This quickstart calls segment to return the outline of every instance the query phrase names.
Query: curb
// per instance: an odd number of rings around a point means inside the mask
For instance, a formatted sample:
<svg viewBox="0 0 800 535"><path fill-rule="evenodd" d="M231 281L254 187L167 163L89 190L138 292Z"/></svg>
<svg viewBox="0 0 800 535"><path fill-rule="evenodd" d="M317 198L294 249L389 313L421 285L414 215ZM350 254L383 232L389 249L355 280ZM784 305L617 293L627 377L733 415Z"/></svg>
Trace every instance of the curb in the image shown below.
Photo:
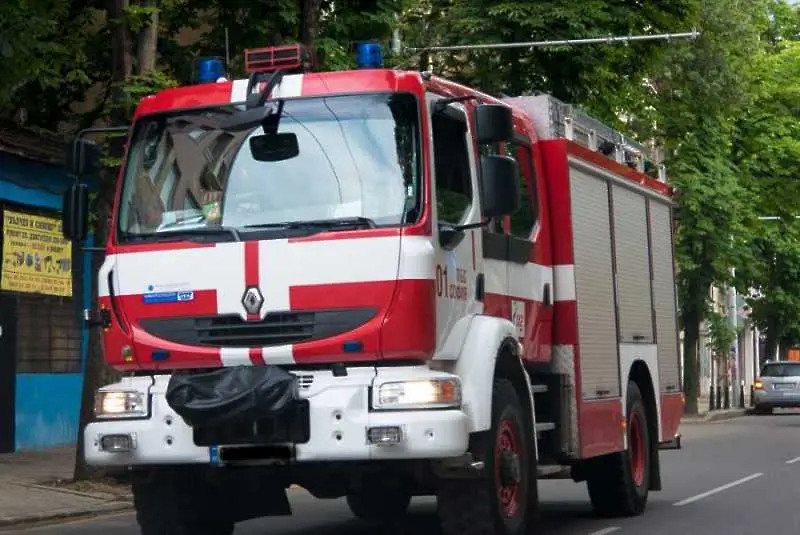
<svg viewBox="0 0 800 535"><path fill-rule="evenodd" d="M86 492L52 486L37 484L11 483L16 485L51 492L55 492L67 494L99 500L105 500L108 502L109 498L115 502L122 502L133 501L133 495L129 493L122 495L112 495Z"/></svg>
<svg viewBox="0 0 800 535"><path fill-rule="evenodd" d="M747 409L734 409L719 411L714 411L701 416L697 416L685 417L681 419L681 424L699 424L708 423L733 419L753 414L752 409L745 408Z"/></svg>
<svg viewBox="0 0 800 535"><path fill-rule="evenodd" d="M58 512L42 512L30 514L23 516L0 517L0 531L4 531L8 528L23 525L45 523L70 520L80 518L89 518L114 513L122 512L132 510L132 504L128 502L112 502L104 504L66 511Z"/></svg>

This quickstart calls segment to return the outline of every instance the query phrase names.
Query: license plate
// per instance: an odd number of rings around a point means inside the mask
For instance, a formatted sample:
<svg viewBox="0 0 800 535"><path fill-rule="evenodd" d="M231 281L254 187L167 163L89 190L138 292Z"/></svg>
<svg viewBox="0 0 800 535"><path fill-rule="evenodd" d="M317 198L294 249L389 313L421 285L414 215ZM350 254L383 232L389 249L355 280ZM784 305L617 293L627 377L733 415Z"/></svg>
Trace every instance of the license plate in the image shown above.
<svg viewBox="0 0 800 535"><path fill-rule="evenodd" d="M794 384L776 384L774 386L776 390L784 391L788 391L796 389Z"/></svg>

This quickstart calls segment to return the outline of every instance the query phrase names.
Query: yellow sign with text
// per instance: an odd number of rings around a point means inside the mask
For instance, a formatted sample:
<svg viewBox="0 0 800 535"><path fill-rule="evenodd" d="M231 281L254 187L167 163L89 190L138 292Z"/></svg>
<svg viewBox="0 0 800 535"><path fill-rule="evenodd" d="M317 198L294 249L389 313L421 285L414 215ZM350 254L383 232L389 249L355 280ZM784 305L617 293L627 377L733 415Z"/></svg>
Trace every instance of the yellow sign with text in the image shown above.
<svg viewBox="0 0 800 535"><path fill-rule="evenodd" d="M33 293L67 297L72 297L72 244L63 237L61 219L6 210L3 214L2 268L0 272L0 289L7 291Z"/></svg>

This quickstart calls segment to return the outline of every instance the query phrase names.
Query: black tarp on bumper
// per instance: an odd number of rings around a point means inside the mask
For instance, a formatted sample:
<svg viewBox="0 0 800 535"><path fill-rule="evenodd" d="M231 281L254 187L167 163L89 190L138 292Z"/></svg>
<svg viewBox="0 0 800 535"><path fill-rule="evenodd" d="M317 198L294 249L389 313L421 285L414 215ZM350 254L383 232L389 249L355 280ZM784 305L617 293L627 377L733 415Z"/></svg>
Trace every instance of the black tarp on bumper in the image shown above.
<svg viewBox="0 0 800 535"><path fill-rule="evenodd" d="M200 446L231 444L302 443L308 441L309 427L308 401L300 398L296 376L276 366L240 366L220 369L204 373L176 373L171 377L166 394L166 400L170 407L193 428L195 443Z"/></svg>

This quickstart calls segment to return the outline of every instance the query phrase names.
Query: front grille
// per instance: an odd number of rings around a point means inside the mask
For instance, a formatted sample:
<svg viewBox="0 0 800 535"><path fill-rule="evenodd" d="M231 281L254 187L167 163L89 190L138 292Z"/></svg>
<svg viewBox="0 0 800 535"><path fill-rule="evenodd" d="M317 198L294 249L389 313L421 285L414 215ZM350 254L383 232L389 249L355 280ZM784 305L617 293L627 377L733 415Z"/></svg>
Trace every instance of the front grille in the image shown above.
<svg viewBox="0 0 800 535"><path fill-rule="evenodd" d="M222 316L207 318L199 318L194 321L199 345L205 345L227 347L263 347L293 344L309 340L314 335L315 316L313 312L294 313L287 312L269 314L261 321L246 321L238 316Z"/></svg>
<svg viewBox="0 0 800 535"><path fill-rule="evenodd" d="M200 316L192 317L148 318L140 320L141 327L150 334L161 339L189 346L224 347L269 347L294 344L327 338L348 332L361 326L374 317L378 310L373 308L301 311L285 311L269 313L261 320L246 320L237 315Z"/></svg>

